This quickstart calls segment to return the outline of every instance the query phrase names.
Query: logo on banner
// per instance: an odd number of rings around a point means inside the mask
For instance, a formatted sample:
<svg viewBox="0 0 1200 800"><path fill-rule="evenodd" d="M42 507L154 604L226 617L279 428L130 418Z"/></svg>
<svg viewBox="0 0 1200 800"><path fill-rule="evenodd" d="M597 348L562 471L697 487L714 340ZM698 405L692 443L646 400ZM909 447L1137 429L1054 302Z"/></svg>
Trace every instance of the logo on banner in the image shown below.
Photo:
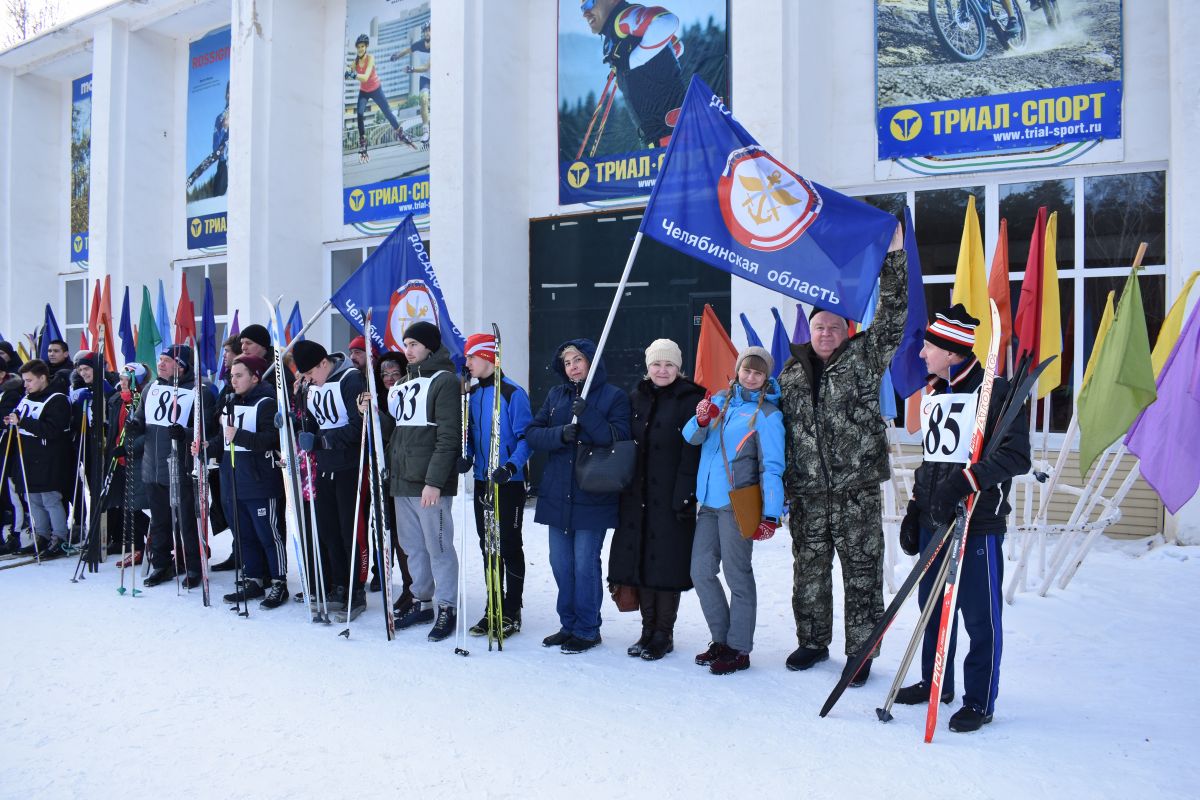
<svg viewBox="0 0 1200 800"><path fill-rule="evenodd" d="M718 183L718 194L722 216L731 235L742 245L761 251L775 251L787 247L800 237L816 219L822 207L822 201L813 184L794 173L760 147L750 146L731 152Z"/></svg>
<svg viewBox="0 0 1200 800"><path fill-rule="evenodd" d="M912 109L903 109L893 115L890 125L890 132L895 139L906 142L912 140L922 131L922 117L918 112Z"/></svg>
<svg viewBox="0 0 1200 800"><path fill-rule="evenodd" d="M350 193L349 200L349 204L352 211L359 212L363 209L365 202L365 193L360 189L355 189Z"/></svg>
<svg viewBox="0 0 1200 800"><path fill-rule="evenodd" d="M590 168L585 162L576 162L569 167L567 174L567 179L570 186L577 189L586 185L590 177Z"/></svg>
<svg viewBox="0 0 1200 800"><path fill-rule="evenodd" d="M387 329L385 335L385 344L389 350L403 351L403 333L413 323L426 321L440 328L437 316L437 303L432 291L423 280L415 279L409 281L393 293L389 309Z"/></svg>
<svg viewBox="0 0 1200 800"><path fill-rule="evenodd" d="M76 235L73 240L73 249L76 254L81 253L83 248L83 239L81 235Z"/></svg>
<svg viewBox="0 0 1200 800"><path fill-rule="evenodd" d="M202 221L198 218L193 218L190 222L190 228L193 239L201 236L202 230Z"/></svg>

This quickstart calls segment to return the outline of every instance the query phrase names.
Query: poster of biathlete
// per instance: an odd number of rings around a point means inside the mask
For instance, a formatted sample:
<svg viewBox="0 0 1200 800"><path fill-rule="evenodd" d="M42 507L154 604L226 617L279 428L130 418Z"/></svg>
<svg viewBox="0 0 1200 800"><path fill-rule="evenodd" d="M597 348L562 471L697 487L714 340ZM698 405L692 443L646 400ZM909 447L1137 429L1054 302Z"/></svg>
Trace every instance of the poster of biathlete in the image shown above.
<svg viewBox="0 0 1200 800"><path fill-rule="evenodd" d="M220 248L226 245L227 221L228 151L230 122L229 107L231 33L228 26L191 43L189 51L186 161L187 174L185 182L188 249Z"/></svg>
<svg viewBox="0 0 1200 800"><path fill-rule="evenodd" d="M431 43L430 4L428 0L348 0L344 58L340 66L344 98L342 118L343 223L353 225L400 218L409 213L422 217L429 213L429 165L431 82Z"/></svg>
<svg viewBox="0 0 1200 800"><path fill-rule="evenodd" d="M876 0L877 178L1109 161L1122 159L1122 0Z"/></svg>
<svg viewBox="0 0 1200 800"><path fill-rule="evenodd" d="M88 262L88 244L90 201L90 159L92 74L72 81L70 172L71 185L70 206L70 261L74 264Z"/></svg>
<svg viewBox="0 0 1200 800"><path fill-rule="evenodd" d="M631 3L624 0L559 0L558 41L558 131L560 204L613 201L650 194L677 119L685 90L696 73L729 104L728 11L726 0L665 0L661 3Z"/></svg>

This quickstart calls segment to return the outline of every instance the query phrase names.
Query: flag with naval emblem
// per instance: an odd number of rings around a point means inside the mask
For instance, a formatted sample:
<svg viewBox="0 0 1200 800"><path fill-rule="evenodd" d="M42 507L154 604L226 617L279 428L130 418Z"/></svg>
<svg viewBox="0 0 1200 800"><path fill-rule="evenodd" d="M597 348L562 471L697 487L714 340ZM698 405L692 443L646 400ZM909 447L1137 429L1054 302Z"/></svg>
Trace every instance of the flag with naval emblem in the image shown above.
<svg viewBox="0 0 1200 800"><path fill-rule="evenodd" d="M694 76L640 228L643 234L727 272L853 320L861 322L897 223L891 215L803 178L771 155L736 121L718 96L699 78Z"/></svg>

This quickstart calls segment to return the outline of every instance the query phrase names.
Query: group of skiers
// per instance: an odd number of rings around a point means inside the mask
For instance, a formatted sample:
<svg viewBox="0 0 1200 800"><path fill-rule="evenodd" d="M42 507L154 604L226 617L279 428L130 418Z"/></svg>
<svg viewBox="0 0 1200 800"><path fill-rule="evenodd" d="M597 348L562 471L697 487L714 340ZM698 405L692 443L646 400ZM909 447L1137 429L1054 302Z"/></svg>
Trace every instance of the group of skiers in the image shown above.
<svg viewBox="0 0 1200 800"><path fill-rule="evenodd" d="M361 336L343 354L302 339L281 359L265 327L251 324L225 343L223 386L196 385L192 349L174 344L159 357L155 377L140 363L100 377L97 354L82 352L70 363L64 342L51 343L51 359L20 364L9 346L0 342L0 413L5 425L3 501L27 507L28 544L12 529L6 546L53 555L80 538L69 529L88 470L83 441L97 385L107 396L105 463L117 478L107 490L108 546L134 567L148 550L148 587L177 578L189 589L206 580L207 536L197 533L197 489L212 496L212 531L235 530L233 554L212 570L238 569L238 585L225 601L274 609L288 600L285 519L304 519L311 539L296 549L307 584L296 598L347 622L366 609L366 590L390 589L394 561L403 589L392 605L395 629L427 624L432 642L449 638L458 624L460 554L455 549L452 505L461 475L471 475L477 533L493 598L470 634L502 639L519 633L527 564L521 536L530 456L537 450L547 455L538 485L535 521L547 526L560 627L542 645L578 654L601 643L604 538L613 529L607 583L615 599L640 610L643 630L628 655L653 662L672 651L681 594L694 587L710 632L710 646L694 660L717 675L749 668L758 606L752 560L754 543L771 538L788 513L795 566L792 600L798 646L785 665L800 672L827 658L832 635L832 555L840 556L845 600L845 653L850 657L868 647L882 615L883 530L879 483L889 477L886 434L878 403L880 380L901 340L906 314L906 261L899 229L883 266L874 324L851 337L845 318L814 309L811 342L796 346L777 377L772 355L759 346L741 351L729 388L712 395L683 375L681 348L664 338L645 349L646 377L628 393L609 383L594 342L581 338L561 343L550 366L559 378L535 414L527 392L497 369L497 338L480 332L465 340L466 371L460 376L436 324L416 321L403 332L403 351L373 358ZM954 518L960 502L977 494L959 597L971 646L964 667L964 707L950 719L951 730L972 731L991 721L1000 676L1002 550L1010 480L1030 468L1028 430L1020 413L985 459L970 463L923 463L901 530L901 547L914 555ZM958 304L935 315L923 350L933 395L978 393L985 370L972 354L976 321ZM578 474L588 452L632 440L637 454L623 492L584 489ZM899 692L897 703L927 702L939 613L934 615L922 654L922 681ZM366 531L374 515L386 516L391 546ZM280 457L299 471L299 495L287 493ZM941 701L954 697L952 641ZM869 657L849 684L860 687L870 675ZM921 584L922 603L933 587L936 563ZM368 494L376 489L391 496L381 509ZM295 454L289 450L280 432L294 430ZM216 479L192 470L216 463ZM382 452L367 430L378 422ZM985 439L999 416L990 412Z"/></svg>

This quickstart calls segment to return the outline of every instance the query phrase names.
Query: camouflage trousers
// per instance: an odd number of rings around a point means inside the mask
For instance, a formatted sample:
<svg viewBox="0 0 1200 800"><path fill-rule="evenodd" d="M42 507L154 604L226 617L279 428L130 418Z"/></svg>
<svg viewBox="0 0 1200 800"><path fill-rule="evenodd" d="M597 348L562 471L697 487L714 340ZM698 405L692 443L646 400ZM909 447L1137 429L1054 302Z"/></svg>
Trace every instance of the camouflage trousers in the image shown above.
<svg viewBox="0 0 1200 800"><path fill-rule="evenodd" d="M832 638L833 615L832 560L835 549L841 564L844 594L845 653L852 656L859 651L883 613L882 566L884 547L880 493L878 489L865 488L851 491L810 494L789 497L794 564L793 609L799 646L810 648L828 647Z"/></svg>

